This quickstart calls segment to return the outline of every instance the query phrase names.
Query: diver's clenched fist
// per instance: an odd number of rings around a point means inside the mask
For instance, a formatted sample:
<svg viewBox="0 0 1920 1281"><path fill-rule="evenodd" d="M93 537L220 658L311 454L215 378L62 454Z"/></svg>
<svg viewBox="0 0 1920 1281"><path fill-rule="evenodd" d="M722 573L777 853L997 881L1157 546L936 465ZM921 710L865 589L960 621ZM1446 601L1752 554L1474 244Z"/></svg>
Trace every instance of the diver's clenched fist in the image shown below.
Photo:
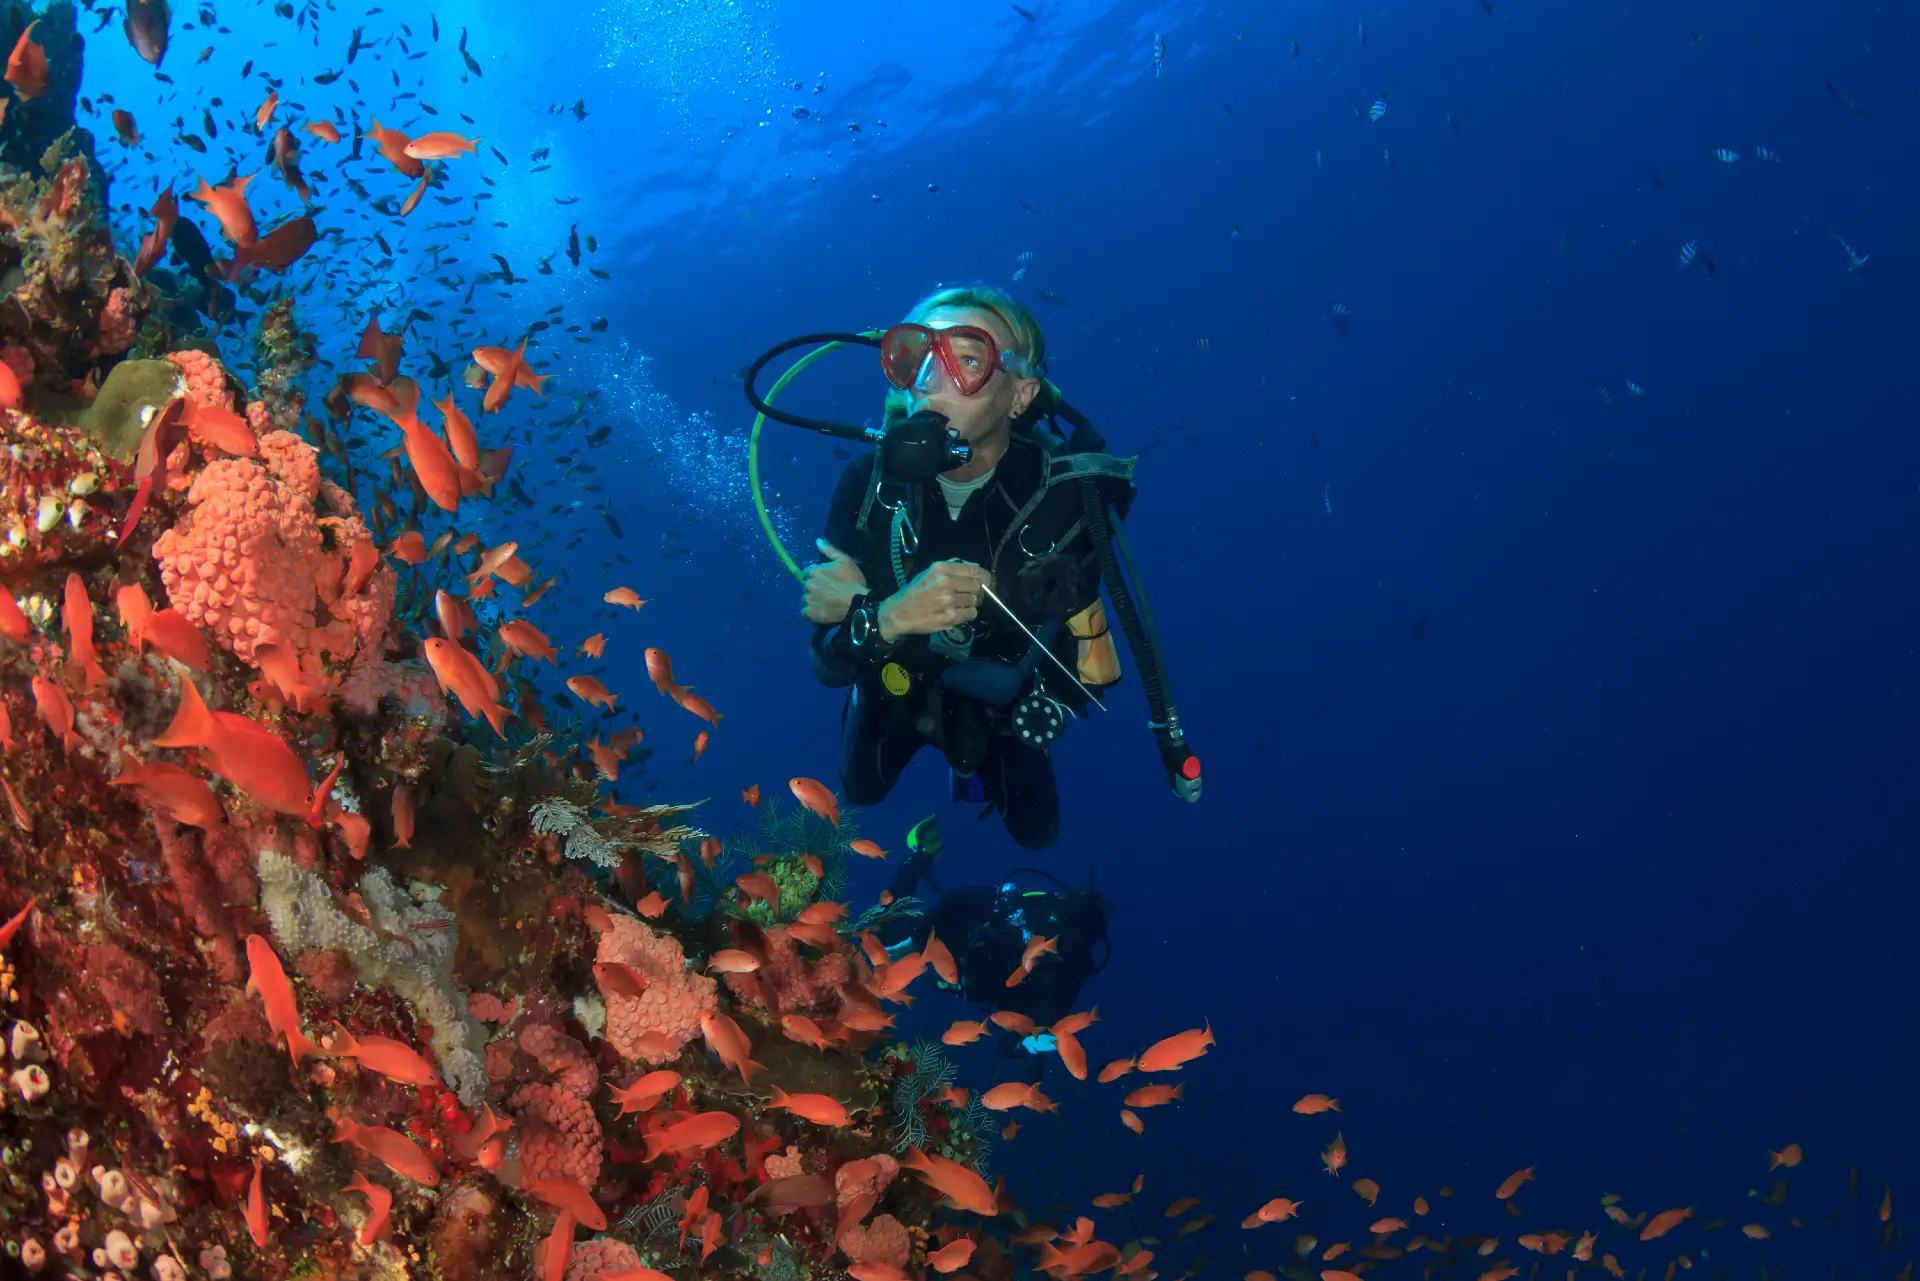
<svg viewBox="0 0 1920 1281"><path fill-rule="evenodd" d="M882 603L878 618L882 639L890 642L902 636L935 634L976 619L990 579L987 570L966 561L949 560L935 563L919 574L902 592Z"/></svg>

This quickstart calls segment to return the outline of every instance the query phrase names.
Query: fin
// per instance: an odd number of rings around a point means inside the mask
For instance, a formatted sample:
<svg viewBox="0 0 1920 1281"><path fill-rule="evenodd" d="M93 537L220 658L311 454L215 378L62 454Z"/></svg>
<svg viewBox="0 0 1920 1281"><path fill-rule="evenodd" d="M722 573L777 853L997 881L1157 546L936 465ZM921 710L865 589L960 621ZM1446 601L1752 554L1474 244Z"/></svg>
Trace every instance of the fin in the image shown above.
<svg viewBox="0 0 1920 1281"><path fill-rule="evenodd" d="M164 735L151 741L155 747L210 747L218 735L218 726L196 687L191 680L183 680L183 694L180 706Z"/></svg>

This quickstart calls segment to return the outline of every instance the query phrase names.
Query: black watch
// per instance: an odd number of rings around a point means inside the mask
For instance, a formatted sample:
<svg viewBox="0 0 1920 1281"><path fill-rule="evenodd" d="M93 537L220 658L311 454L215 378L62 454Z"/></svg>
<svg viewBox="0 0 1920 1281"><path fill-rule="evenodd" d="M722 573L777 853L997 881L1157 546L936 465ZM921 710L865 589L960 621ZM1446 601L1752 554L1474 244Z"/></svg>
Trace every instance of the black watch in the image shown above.
<svg viewBox="0 0 1920 1281"><path fill-rule="evenodd" d="M856 651L868 655L884 655L897 647L898 642L888 642L882 637L879 619L880 602L869 596L858 597L847 618L847 636Z"/></svg>

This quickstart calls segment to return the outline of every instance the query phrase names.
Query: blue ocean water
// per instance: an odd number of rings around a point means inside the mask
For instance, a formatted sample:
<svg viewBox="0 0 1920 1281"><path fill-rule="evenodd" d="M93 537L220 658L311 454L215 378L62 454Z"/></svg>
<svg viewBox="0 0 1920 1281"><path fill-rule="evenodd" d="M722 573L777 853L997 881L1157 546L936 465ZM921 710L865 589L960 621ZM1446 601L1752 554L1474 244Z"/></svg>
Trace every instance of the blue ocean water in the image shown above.
<svg viewBox="0 0 1920 1281"><path fill-rule="evenodd" d="M1916 14L1899 5L1426 3L1194 4L1053 0L1031 6L631 1L560 6L449 5L320 10L317 42L269 9L219 5L217 39L178 29L164 84L111 31L90 43L84 94L108 91L159 140L212 95L248 115L275 75L289 116L471 130L486 142L409 221L370 213L345 178L398 202L409 186L377 160L312 143L305 158L331 236L285 280L339 370L371 313L408 328L408 349L466 363L450 324L497 252L524 281L478 283L466 334L512 345L553 305L593 341L542 330L530 348L550 396L479 424L531 495L461 519L561 579L536 619L566 652L598 629L611 638L604 672L657 754L627 799L712 797L708 827L747 822L739 789L833 775L841 698L811 679L797 592L758 530L744 476L748 413L735 371L792 334L889 324L940 282L1006 285L1046 324L1056 381L1142 469L1130 523L1207 793L1190 808L1165 788L1135 681L1055 749L1065 812L1059 843L1035 857L956 805L930 752L862 825L886 846L931 812L946 824L943 883L981 882L1033 862L1112 898L1113 963L1086 988L1104 1020L1085 1036L1096 1064L1207 1019L1220 1042L1137 1140L1115 1122L1119 1087L1061 1085L1062 1115L1028 1118L998 1164L1036 1209L1147 1179L1139 1232L1177 1195L1219 1203L1223 1220L1168 1255L1227 1277L1290 1260L1290 1230L1243 1233L1232 1220L1276 1194L1339 1207L1315 1233L1360 1237L1366 1209L1318 1169L1335 1129L1391 1199L1456 1186L1435 1214L1455 1233L1509 1231L1491 1188L1518 1166L1541 1166L1528 1208L1597 1227L1601 1192L1750 1221L1768 1147L1806 1146L1809 1238L1860 1166L1863 1202L1814 1245L1715 1240L1711 1265L1893 1275L1865 1202L1915 1173L1914 654L1920 447L1913 430ZM778 528L803 558L841 465L827 441L771 425L761 447ZM122 159L99 121L119 200L144 209L154 184L257 168L262 140L225 130L203 158L170 146ZM786 393L796 407L877 422L884 383L868 354L838 353ZM638 655L657 645L727 718L689 764L696 723L650 690ZM250 191L264 225L299 205L269 171ZM966 1009L929 995L912 1017L934 1032ZM1308 1090L1342 1097L1339 1117L1290 1113ZM650 600L638 615L599 604L617 582ZM1005 1068L981 1046L963 1069L981 1087ZM579 268L563 257L570 225L598 241ZM371 46L325 88L357 26Z"/></svg>

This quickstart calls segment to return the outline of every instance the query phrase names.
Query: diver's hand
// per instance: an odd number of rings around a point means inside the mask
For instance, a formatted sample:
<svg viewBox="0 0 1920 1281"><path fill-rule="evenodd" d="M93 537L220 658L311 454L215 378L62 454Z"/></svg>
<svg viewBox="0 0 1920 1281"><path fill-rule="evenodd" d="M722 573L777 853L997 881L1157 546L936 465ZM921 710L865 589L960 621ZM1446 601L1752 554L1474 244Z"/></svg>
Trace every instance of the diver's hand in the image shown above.
<svg viewBox="0 0 1920 1281"><path fill-rule="evenodd" d="M963 560L938 561L919 574L902 592L882 602L877 616L882 640L890 643L902 636L935 634L976 619L990 577L987 570Z"/></svg>
<svg viewBox="0 0 1920 1281"><path fill-rule="evenodd" d="M860 566L844 552L822 539L816 539L816 547L828 560L808 566L804 572L804 615L811 622L828 626L840 624L849 615L854 597L868 588Z"/></svg>

